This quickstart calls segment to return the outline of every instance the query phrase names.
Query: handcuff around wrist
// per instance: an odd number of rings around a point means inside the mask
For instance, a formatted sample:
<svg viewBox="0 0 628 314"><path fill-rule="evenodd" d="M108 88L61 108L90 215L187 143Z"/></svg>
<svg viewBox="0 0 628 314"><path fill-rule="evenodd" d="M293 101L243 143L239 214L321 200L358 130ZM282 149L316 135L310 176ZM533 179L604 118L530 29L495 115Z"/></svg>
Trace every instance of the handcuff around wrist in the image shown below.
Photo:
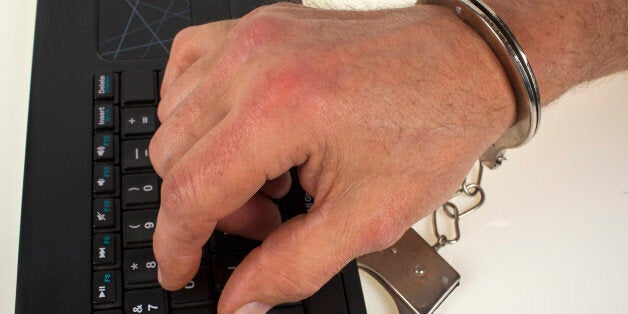
<svg viewBox="0 0 628 314"><path fill-rule="evenodd" d="M485 40L496 56L503 67L509 79L516 101L517 113L515 125L508 130L480 157L480 161L486 166L492 169L500 166L505 159L504 154L506 149L518 147L528 142L537 132L541 116L541 101L537 83L531 67L521 47L508 27L496 13L480 0L419 0L416 4L431 4L449 7L481 37Z"/></svg>
<svg viewBox="0 0 628 314"><path fill-rule="evenodd" d="M509 79L516 101L517 114L515 124L484 152L455 195L432 214L432 226L436 240L435 245L430 245L412 230L407 231L398 242L388 249L368 254L358 258L359 267L372 275L388 290L401 313L414 313L418 314L433 313L449 294L459 285L460 275L435 251L446 245L456 243L460 238L459 220L481 207L485 200L485 193L481 186L481 182L484 166L494 170L506 160L504 154L507 149L516 148L528 142L537 132L541 116L541 101L537 83L534 74L522 49L507 25L485 4L478 0L418 0L417 5L433 4L452 8L457 16L469 25L489 46L503 67ZM441 209L453 223L453 235L448 235L439 231L437 220L438 213Z"/></svg>

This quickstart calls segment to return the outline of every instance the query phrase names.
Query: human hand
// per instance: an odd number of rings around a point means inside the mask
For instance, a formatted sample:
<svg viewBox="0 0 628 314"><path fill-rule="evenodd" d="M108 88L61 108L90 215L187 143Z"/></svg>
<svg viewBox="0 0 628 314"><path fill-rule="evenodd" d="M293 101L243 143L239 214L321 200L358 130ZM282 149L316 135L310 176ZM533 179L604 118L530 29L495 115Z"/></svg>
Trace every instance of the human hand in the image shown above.
<svg viewBox="0 0 628 314"><path fill-rule="evenodd" d="M162 124L150 144L150 154L155 170L163 178L162 201L153 242L159 269L159 281L164 288L173 290L183 287L198 270L202 247L216 227L224 231L263 240L262 245L252 251L236 269L222 293L218 312L231 313L243 306L250 310L264 310L275 304L303 299L316 291L354 257L390 246L414 223L449 198L479 155L514 122L514 101L506 75L486 44L446 8L427 6L375 12L324 11L282 3L257 10L240 20L215 23L185 29L175 40L163 82L158 114ZM286 173L292 166L298 166L302 187L316 199L309 212L280 225L280 217L271 199L283 196L291 183Z"/></svg>

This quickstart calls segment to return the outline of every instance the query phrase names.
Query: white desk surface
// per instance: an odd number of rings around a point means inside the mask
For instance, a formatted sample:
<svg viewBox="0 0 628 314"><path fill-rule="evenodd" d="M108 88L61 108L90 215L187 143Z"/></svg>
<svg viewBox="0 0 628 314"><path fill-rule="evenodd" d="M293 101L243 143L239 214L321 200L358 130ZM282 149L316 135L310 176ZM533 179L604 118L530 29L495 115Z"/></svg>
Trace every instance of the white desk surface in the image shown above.
<svg viewBox="0 0 628 314"><path fill-rule="evenodd" d="M628 313L628 307L628 199L628 71L577 88L545 111L540 133L529 145L508 153L509 160L500 170L487 172L484 185L488 198L484 208L461 221L462 241L458 244L442 249L441 253L462 275L462 283L438 311L442 313ZM0 313L12 313L14 307L23 164L35 10L35 0L3 1L3 8L0 12L0 187L1 194L0 219ZM381 288L366 276L362 276L369 313L396 313L389 297L381 293ZM344 3L356 8L375 7L379 3L410 4L414 0L345 0L341 1L315 0L320 3ZM420 223L416 226L424 235L426 230Z"/></svg>

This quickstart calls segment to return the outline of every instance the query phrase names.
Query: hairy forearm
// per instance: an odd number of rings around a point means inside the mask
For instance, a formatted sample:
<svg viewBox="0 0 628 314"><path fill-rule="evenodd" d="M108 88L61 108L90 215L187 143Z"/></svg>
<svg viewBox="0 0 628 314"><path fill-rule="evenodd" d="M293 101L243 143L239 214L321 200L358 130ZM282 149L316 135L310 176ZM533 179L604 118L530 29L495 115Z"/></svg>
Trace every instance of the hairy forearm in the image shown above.
<svg viewBox="0 0 628 314"><path fill-rule="evenodd" d="M599 0L579 1L557 0L552 1L542 0L515 1L511 0L483 0L507 23L520 43L529 60L538 81L543 105L550 103L575 85L620 71L628 68L628 0Z"/></svg>

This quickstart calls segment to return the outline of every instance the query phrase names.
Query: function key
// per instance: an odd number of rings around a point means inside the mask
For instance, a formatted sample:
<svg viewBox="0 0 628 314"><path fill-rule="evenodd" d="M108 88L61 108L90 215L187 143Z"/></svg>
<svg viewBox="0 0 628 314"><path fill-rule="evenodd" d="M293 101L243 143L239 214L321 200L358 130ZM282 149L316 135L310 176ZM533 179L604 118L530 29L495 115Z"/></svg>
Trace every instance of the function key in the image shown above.
<svg viewBox="0 0 628 314"><path fill-rule="evenodd" d="M148 244L152 243L152 238L157 217L157 209L152 209L150 210L144 210L128 211L123 214L123 237L125 247L135 245Z"/></svg>
<svg viewBox="0 0 628 314"><path fill-rule="evenodd" d="M121 305L122 301L121 294L120 275L120 271L102 271L93 273L92 301L95 309L108 309L118 307Z"/></svg>
<svg viewBox="0 0 628 314"><path fill-rule="evenodd" d="M136 104L154 104L156 92L155 93L156 79L155 71L149 70L139 70L137 71L127 71L122 73L121 78L121 92L123 105Z"/></svg>
<svg viewBox="0 0 628 314"><path fill-rule="evenodd" d="M149 149L148 149L150 141L148 138L143 140L134 140L124 141L122 145L122 168L124 172L132 171L137 170L148 169L152 168L151 163L149 156Z"/></svg>
<svg viewBox="0 0 628 314"><path fill-rule="evenodd" d="M93 138L93 160L97 162L114 162L115 152L117 149L117 137L112 134L95 134Z"/></svg>
<svg viewBox="0 0 628 314"><path fill-rule="evenodd" d="M122 125L122 136L124 137L140 135L152 135L156 130L158 125L157 120L156 107L140 107L138 108L131 108L123 109L121 121Z"/></svg>
<svg viewBox="0 0 628 314"><path fill-rule="evenodd" d="M210 295L208 279L208 267L200 267L199 270L193 279L183 288L177 291L171 292L171 298L173 307L189 307L209 304L211 300Z"/></svg>
<svg viewBox="0 0 628 314"><path fill-rule="evenodd" d="M119 206L118 201L111 198L103 198L99 199L95 199L93 202L93 228L98 229L110 229L115 228L116 224L116 218L118 214L118 210Z"/></svg>
<svg viewBox="0 0 628 314"><path fill-rule="evenodd" d="M115 126L116 114L116 107L112 104L99 104L94 107L94 118L93 122L94 126L94 130L99 131L110 131L114 130Z"/></svg>
<svg viewBox="0 0 628 314"><path fill-rule="evenodd" d="M110 100L114 98L117 81L117 74L113 73L101 73L95 75L94 80L94 99L99 100Z"/></svg>
<svg viewBox="0 0 628 314"><path fill-rule="evenodd" d="M95 195L108 194L114 194L116 190L116 181L118 176L119 170L117 167L110 165L106 165L104 166L95 166L93 169L93 192Z"/></svg>
<svg viewBox="0 0 628 314"><path fill-rule="evenodd" d="M97 234L93 236L93 252L92 257L94 266L100 269L107 268L116 268L119 264L119 253L120 243L117 235L113 234Z"/></svg>
<svg viewBox="0 0 628 314"><path fill-rule="evenodd" d="M157 263L151 247L147 249L143 249L129 250L124 252L124 269L125 287L144 286L157 285Z"/></svg>
<svg viewBox="0 0 628 314"><path fill-rule="evenodd" d="M123 205L126 207L136 205L155 204L159 202L160 198L159 193L159 180L157 174L153 173L145 173L143 174L136 174L124 175L122 181L122 195Z"/></svg>
<svg viewBox="0 0 628 314"><path fill-rule="evenodd" d="M124 304L124 311L129 314L140 313L163 314L167 313L164 290L160 289L152 289L146 290L129 291L125 293Z"/></svg>

